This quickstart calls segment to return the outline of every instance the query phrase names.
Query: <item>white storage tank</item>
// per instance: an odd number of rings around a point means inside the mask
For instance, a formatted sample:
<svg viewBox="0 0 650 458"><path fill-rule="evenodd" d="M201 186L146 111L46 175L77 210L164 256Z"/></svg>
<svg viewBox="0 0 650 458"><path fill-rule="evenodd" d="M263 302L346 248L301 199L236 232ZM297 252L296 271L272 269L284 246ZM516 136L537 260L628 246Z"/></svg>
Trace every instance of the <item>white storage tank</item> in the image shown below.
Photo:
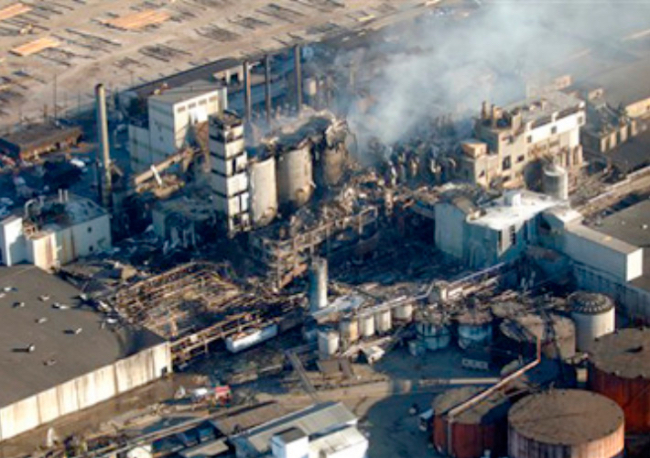
<svg viewBox="0 0 650 458"><path fill-rule="evenodd" d="M313 174L313 164L311 150L311 142L305 141L297 148L280 154L277 160L277 180L278 200L281 205L290 205L294 207L300 207L309 201L312 195L314 189Z"/></svg>
<svg viewBox="0 0 650 458"><path fill-rule="evenodd" d="M318 349L321 356L327 357L335 355L339 349L340 343L340 337L338 333L334 330L328 327L318 329Z"/></svg>
<svg viewBox="0 0 650 458"><path fill-rule="evenodd" d="M440 312L425 312L420 314L416 318L416 331L419 339L423 344L427 350L434 351L447 348L451 342L451 333L449 320L447 316Z"/></svg>
<svg viewBox="0 0 650 458"><path fill-rule="evenodd" d="M276 172L276 162L275 157L270 156L265 158L260 158L255 160L249 164L250 182L250 209L254 227L261 227L270 223L277 216L278 202Z"/></svg>
<svg viewBox="0 0 650 458"><path fill-rule="evenodd" d="M360 316L359 321L360 333L362 337L366 338L374 336L375 332L375 317L371 314Z"/></svg>
<svg viewBox="0 0 650 458"><path fill-rule="evenodd" d="M469 310L457 317L458 325L458 344L461 349L466 349L470 347L482 347L491 344L493 335L492 322L492 318L490 313L486 311Z"/></svg>
<svg viewBox="0 0 650 458"><path fill-rule="evenodd" d="M261 328L252 328L233 335L226 338L226 347L230 352L235 353L245 350L274 337L278 334L278 326L274 324Z"/></svg>
<svg viewBox="0 0 650 458"><path fill-rule="evenodd" d="M309 287L309 302L311 312L315 312L328 306L328 267L327 260L323 258L314 258L310 267L309 276L310 280Z"/></svg>
<svg viewBox="0 0 650 458"><path fill-rule="evenodd" d="M354 343L359 340L359 321L351 317L343 317L339 323L341 339L345 345L349 345Z"/></svg>
<svg viewBox="0 0 650 458"><path fill-rule="evenodd" d="M375 313L375 324L376 332L381 334L389 332L392 328L392 318L390 309L385 309L387 310L382 310Z"/></svg>
<svg viewBox="0 0 650 458"><path fill-rule="evenodd" d="M576 346L579 351L586 352L590 350L596 339L615 331L615 303L610 297L603 294L584 292L580 291L575 293L570 296L569 301L571 309L571 315L575 323L576 331Z"/></svg>
<svg viewBox="0 0 650 458"><path fill-rule="evenodd" d="M398 305L393 308L393 320L401 322L410 322L413 318L413 314L414 306L412 302L407 302Z"/></svg>
<svg viewBox="0 0 650 458"><path fill-rule="evenodd" d="M544 168L543 175L543 189L545 194L560 200L567 200L569 196L569 180L567 171L562 167L553 163L551 163Z"/></svg>

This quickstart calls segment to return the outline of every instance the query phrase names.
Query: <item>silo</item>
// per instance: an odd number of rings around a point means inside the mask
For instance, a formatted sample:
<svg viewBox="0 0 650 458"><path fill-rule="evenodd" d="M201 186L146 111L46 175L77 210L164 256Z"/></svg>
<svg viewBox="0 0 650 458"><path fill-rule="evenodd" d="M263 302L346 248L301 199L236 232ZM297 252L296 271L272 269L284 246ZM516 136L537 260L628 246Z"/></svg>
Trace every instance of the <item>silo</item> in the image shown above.
<svg viewBox="0 0 650 458"><path fill-rule="evenodd" d="M569 301L571 308L571 314L576 326L576 338L577 350L585 352L589 350L595 341L595 339L611 333L615 330L615 305L613 300L608 296L602 294L585 292L576 292L570 296Z"/></svg>
<svg viewBox="0 0 650 458"><path fill-rule="evenodd" d="M374 336L375 332L375 318L371 313L366 315L362 315L359 320L360 333L362 337L370 337Z"/></svg>
<svg viewBox="0 0 650 458"><path fill-rule="evenodd" d="M309 297L310 311L315 312L328 306L328 267L327 260L323 258L314 258L310 267L309 276L310 280L309 287Z"/></svg>
<svg viewBox="0 0 650 458"><path fill-rule="evenodd" d="M508 457L513 458L544 458L553 457L588 458L616 458L624 456L624 415L620 407L609 399L596 393L580 390L551 390L541 393L528 396L517 402L510 410L508 417Z"/></svg>
<svg viewBox="0 0 650 458"><path fill-rule="evenodd" d="M504 320L498 328L505 339L502 343L503 349L516 355L521 354L531 357L535 355L538 339L540 343L542 354L549 358L558 358L565 359L575 355L575 326L569 318L550 313L546 319L536 314L528 313L524 315Z"/></svg>
<svg viewBox="0 0 650 458"><path fill-rule="evenodd" d="M416 331L419 339L428 350L434 351L448 347L451 341L451 333L449 320L447 316L440 312L427 312L416 315Z"/></svg>
<svg viewBox="0 0 650 458"><path fill-rule="evenodd" d="M376 332L381 334L389 332L392 328L392 318L390 309L385 309L387 310L382 310L375 313L375 326Z"/></svg>
<svg viewBox="0 0 650 458"><path fill-rule="evenodd" d="M278 200L281 205L290 205L294 207L299 207L308 202L312 195L314 187L313 180L313 167L311 149L311 142L305 141L295 149L281 153L277 159L277 182Z"/></svg>
<svg viewBox="0 0 650 458"><path fill-rule="evenodd" d="M321 159L322 179L324 184L328 186L333 186L339 184L343 176L345 169L345 165L347 158L347 150L344 143L341 143L333 147L328 147L323 151Z"/></svg>
<svg viewBox="0 0 650 458"><path fill-rule="evenodd" d="M414 306L412 302L406 302L396 306L392 309L393 315L393 320L405 323L412 321L413 315Z"/></svg>
<svg viewBox="0 0 650 458"><path fill-rule="evenodd" d="M507 415L510 404L508 397L498 390L477 403L466 409L459 409L459 413L450 417L454 410L480 393L483 389L473 386L468 386L449 390L437 396L433 403L434 420L433 431L433 441L437 451L455 458L478 458L483 457L486 450L490 450L493 456L501 456L506 451L507 443Z"/></svg>
<svg viewBox="0 0 650 458"><path fill-rule="evenodd" d="M599 338L592 347L589 366L588 382L591 389L615 401L625 411L626 427L628 432L636 434L650 434L650 332L649 328L619 330Z"/></svg>
<svg viewBox="0 0 650 458"><path fill-rule="evenodd" d="M318 330L318 348L320 356L326 357L333 356L338 351L340 343L340 338L339 333L329 327L325 327Z"/></svg>
<svg viewBox="0 0 650 458"><path fill-rule="evenodd" d="M278 204L276 173L276 162L275 157L271 156L264 159L260 159L249 163L250 182L250 192L252 220L255 227L259 227L267 225L277 216Z"/></svg>
<svg viewBox="0 0 650 458"><path fill-rule="evenodd" d="M492 321L492 317L488 311L468 310L456 318L458 323L458 344L460 348L465 349L472 347L480 347L488 345L492 342L493 331L491 325Z"/></svg>
<svg viewBox="0 0 650 458"><path fill-rule="evenodd" d="M352 317L345 317L339 322L340 330L341 340L347 345L353 344L359 340L359 324L358 320Z"/></svg>
<svg viewBox="0 0 650 458"><path fill-rule="evenodd" d="M543 171L543 189L545 194L560 200L567 200L569 193L569 185L568 174L566 170L560 166L555 164L548 164Z"/></svg>

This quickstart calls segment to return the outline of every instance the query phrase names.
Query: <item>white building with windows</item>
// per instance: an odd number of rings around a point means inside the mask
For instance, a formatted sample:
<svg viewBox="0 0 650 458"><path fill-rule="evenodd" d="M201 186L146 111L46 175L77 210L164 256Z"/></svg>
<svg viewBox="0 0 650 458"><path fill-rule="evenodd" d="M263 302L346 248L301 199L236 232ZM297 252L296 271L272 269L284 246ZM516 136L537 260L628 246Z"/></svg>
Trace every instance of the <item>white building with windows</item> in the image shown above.
<svg viewBox="0 0 650 458"><path fill-rule="evenodd" d="M228 107L227 90L221 83L200 81L169 89L163 89L147 98L147 111L145 116L139 119L133 119L129 125L129 148L132 170L137 173L146 170L152 165L162 161L182 148L195 142L198 126L207 122L209 116L222 113Z"/></svg>

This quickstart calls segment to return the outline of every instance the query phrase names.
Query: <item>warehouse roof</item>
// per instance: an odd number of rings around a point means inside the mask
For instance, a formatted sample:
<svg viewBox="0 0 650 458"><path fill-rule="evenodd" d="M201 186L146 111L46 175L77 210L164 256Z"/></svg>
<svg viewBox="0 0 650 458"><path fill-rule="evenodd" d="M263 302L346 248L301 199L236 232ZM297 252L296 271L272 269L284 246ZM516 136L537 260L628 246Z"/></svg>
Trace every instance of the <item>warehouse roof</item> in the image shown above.
<svg viewBox="0 0 650 458"><path fill-rule="evenodd" d="M356 424L357 418L341 403L328 402L311 406L307 408L277 419L253 429L232 439L236 447L242 446L247 449L251 449L260 454L268 452L271 437L293 427L300 428L306 435L311 436L317 433L327 432L346 425Z"/></svg>
<svg viewBox="0 0 650 458"><path fill-rule="evenodd" d="M547 392L528 396L516 403L510 410L508 417L511 428L528 439L546 444L569 445L580 445L607 437L623 426L624 416L622 409L613 401L601 395L591 392L580 390L552 390Z"/></svg>
<svg viewBox="0 0 650 458"><path fill-rule="evenodd" d="M223 88L223 83L219 82L199 81L194 81L196 82L187 83L183 85L163 90L159 93L151 96L150 100L168 104L175 104L184 102L214 92L218 91Z"/></svg>
<svg viewBox="0 0 650 458"><path fill-rule="evenodd" d="M27 128L8 134L0 139L0 148L8 151L13 154L17 154L24 153L43 148L54 146L58 143L63 143L70 140L78 140L82 135L82 131L80 127L76 126L62 126L51 123L43 123L28 126Z"/></svg>
<svg viewBox="0 0 650 458"><path fill-rule="evenodd" d="M80 305L79 290L57 277L32 266L20 266L8 267L0 266L0 388L0 407L6 406L134 354L141 350L162 343L163 339L146 330L129 328L111 329L111 325L103 326L103 316ZM70 309L60 308L56 304L68 305ZM33 352L26 351L33 344Z"/></svg>

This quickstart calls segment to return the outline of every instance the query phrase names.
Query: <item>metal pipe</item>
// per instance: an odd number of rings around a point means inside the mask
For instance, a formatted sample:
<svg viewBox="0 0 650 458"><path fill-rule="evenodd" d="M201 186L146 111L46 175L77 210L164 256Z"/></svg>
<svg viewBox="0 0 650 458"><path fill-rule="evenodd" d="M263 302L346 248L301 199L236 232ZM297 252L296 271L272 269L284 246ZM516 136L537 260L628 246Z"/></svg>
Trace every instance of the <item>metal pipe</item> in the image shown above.
<svg viewBox="0 0 650 458"><path fill-rule="evenodd" d="M265 104L266 120L269 124L271 120L272 104L271 83L271 66L270 57L267 53L264 58L265 76Z"/></svg>
<svg viewBox="0 0 650 458"><path fill-rule="evenodd" d="M302 107L303 103L302 84L302 78L301 55L301 49L300 45L296 45L294 48L295 81L296 99L296 109L298 114L300 114Z"/></svg>
<svg viewBox="0 0 650 458"><path fill-rule="evenodd" d="M244 96L245 100L244 115L245 122L248 124L251 120L252 108L251 83L250 72L250 66L248 61L244 61L243 65L244 89Z"/></svg>
<svg viewBox="0 0 650 458"><path fill-rule="evenodd" d="M101 200L104 207L109 208L111 204L112 185L111 166L110 149L108 129L108 124L105 89L103 84L98 84L95 89L97 108L97 123L99 147L99 152L101 159L101 163L103 170L103 175L100 179Z"/></svg>

